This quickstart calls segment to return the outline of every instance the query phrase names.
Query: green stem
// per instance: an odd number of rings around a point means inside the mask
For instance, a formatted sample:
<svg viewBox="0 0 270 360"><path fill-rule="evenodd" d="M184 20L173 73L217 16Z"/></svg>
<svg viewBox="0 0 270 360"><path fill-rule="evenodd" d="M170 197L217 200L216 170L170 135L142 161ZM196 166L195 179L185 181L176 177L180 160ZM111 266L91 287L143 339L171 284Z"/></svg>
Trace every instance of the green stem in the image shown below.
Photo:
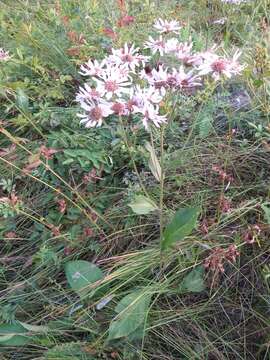
<svg viewBox="0 0 270 360"><path fill-rule="evenodd" d="M132 162L133 167L139 181L141 188L147 197L149 198L149 195L142 181L137 167L131 150L130 149L130 145L129 145L127 136L126 132L122 119L121 115L119 115L119 119L121 124L122 130L122 131L124 135L123 139L128 150L130 158Z"/></svg>
<svg viewBox="0 0 270 360"><path fill-rule="evenodd" d="M160 199L159 203L160 231L160 244L161 244L163 233L163 210L164 190L164 128L162 125L160 133L160 162L161 170L160 189Z"/></svg>

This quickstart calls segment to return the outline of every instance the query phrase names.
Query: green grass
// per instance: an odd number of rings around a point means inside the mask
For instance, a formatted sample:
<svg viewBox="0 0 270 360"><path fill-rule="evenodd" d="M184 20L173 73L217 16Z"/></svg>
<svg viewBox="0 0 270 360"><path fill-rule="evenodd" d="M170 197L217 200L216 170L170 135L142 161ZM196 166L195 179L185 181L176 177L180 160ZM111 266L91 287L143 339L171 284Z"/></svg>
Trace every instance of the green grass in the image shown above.
<svg viewBox="0 0 270 360"><path fill-rule="evenodd" d="M121 14L120 1L16 1L0 1L0 46L10 52L11 61L0 62L0 110L1 122L0 145L0 199L10 197L13 191L19 199L11 207L0 201L0 359L90 359L121 359L125 360L184 359L257 359L266 360L270 358L270 331L269 207L270 91L269 5L267 0L257 0L235 7L217 0L172 1L125 1L127 13L135 18L135 22L123 28L117 25ZM202 50L218 43L220 51L232 54L237 47L242 50L241 60L247 64L241 76L216 87L209 83L193 97L179 96L177 106L166 105L173 121L164 130L163 140L158 129L153 129L151 136L139 129L128 133L128 126L106 126L96 129L86 129L79 125L75 96L84 79L79 73L79 66L90 58L102 59L112 47L118 48L126 42L134 42L139 47L152 33L152 22L159 17L182 20L187 25L181 35L186 42L191 37L197 49ZM160 231L165 229L178 209L197 206L200 212L197 223L173 248L160 252ZM97 264L103 274L99 280L76 292L67 279L67 264L78 259ZM201 267L216 248L226 251L233 243L240 253L235 262L224 259L224 273ZM143 215L135 214L129 205L137 196L146 194L163 210ZM145 148L145 141L152 141L157 159L161 160L164 182L161 187L149 167L149 153ZM112 322L125 318L125 330L141 319L139 326L128 335L110 340ZM19 326L18 322L47 328L24 328L14 335L15 329L6 331L15 342L9 343L3 337L3 326ZM247 98L248 103L237 111L232 103L239 93ZM58 151L49 159L39 155L42 146ZM103 28L112 28L118 35L117 40L106 36ZM97 179L87 182L85 177L93 168L97 169ZM233 179L229 182L220 178L217 167ZM186 277L203 268L195 283ZM246 244L245 237L248 232L254 234L254 244ZM213 21L224 17L228 18L224 25L214 25ZM98 311L99 301L109 298L108 304ZM59 200L64 200L65 210L60 212ZM135 298L129 304L126 297L129 293ZM119 306L126 309L116 317ZM24 345L16 346L21 339L26 340Z"/></svg>

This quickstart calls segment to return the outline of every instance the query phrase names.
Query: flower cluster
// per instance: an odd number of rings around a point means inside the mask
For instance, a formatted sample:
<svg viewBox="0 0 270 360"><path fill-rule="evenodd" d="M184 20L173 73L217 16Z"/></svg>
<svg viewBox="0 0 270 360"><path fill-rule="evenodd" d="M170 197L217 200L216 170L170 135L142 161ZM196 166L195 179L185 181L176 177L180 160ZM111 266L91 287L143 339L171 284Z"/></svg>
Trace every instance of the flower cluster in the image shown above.
<svg viewBox="0 0 270 360"><path fill-rule="evenodd" d="M8 51L6 51L2 48L0 48L0 61L6 61L10 59L10 56Z"/></svg>
<svg viewBox="0 0 270 360"><path fill-rule="evenodd" d="M143 55L142 50L134 45L125 44L122 49L111 49L111 54L101 61L91 59L81 66L80 74L90 77L90 81L84 84L77 93L76 100L81 106L83 113L78 115L87 128L101 126L104 119L111 115L124 116L131 118L140 118L146 131L152 123L157 127L167 121L166 115L160 113L161 105L165 103L168 96L172 93L182 92L189 95L194 93L196 89L203 86L203 77L209 76L216 81L224 77L229 78L240 73L243 68L238 62L240 53L236 52L232 59L219 56L214 52L215 48L202 52L193 51L193 42L182 42L171 34L179 33L181 27L179 22L174 20L170 21L159 19L154 24L154 29L158 34L156 38L150 36L144 45L144 49L150 50L150 56ZM173 56L178 65L172 68L166 65L167 58Z"/></svg>
<svg viewBox="0 0 270 360"><path fill-rule="evenodd" d="M209 256L204 262L204 267L214 272L217 272L224 273L224 263L227 261L231 262L235 262L237 258L240 254L237 248L234 244L232 244L226 249L224 249L220 247L218 247L212 250L210 255Z"/></svg>

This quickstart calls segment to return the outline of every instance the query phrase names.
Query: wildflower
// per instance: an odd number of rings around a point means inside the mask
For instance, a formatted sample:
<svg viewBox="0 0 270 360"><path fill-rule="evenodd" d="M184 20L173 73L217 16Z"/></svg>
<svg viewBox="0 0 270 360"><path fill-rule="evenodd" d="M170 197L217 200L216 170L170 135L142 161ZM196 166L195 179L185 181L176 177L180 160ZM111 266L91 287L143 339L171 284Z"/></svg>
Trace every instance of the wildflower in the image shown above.
<svg viewBox="0 0 270 360"><path fill-rule="evenodd" d="M131 89L130 93L130 97L135 105L138 107L143 107L143 106L145 102L149 102L155 104L159 104L162 100L162 96L159 91L152 86L143 89L139 86L135 86L137 87Z"/></svg>
<svg viewBox="0 0 270 360"><path fill-rule="evenodd" d="M178 21L174 20L170 21L164 20L160 18L156 20L154 24L154 28L160 33L167 33L172 32L177 33L181 28L181 27Z"/></svg>
<svg viewBox="0 0 270 360"><path fill-rule="evenodd" d="M91 182L96 182L96 180L101 179L101 178L97 176L97 171L94 167L91 171L83 176L83 181L86 185L87 184Z"/></svg>
<svg viewBox="0 0 270 360"><path fill-rule="evenodd" d="M83 87L79 87L80 92L78 94L77 92L76 101L78 101L79 102L93 100L97 101L100 99L101 95L96 89L92 87L92 89L88 84L84 84L84 89Z"/></svg>
<svg viewBox="0 0 270 360"><path fill-rule="evenodd" d="M223 18L218 19L212 22L213 24L222 25L226 23L227 19L227 17L223 17Z"/></svg>
<svg viewBox="0 0 270 360"><path fill-rule="evenodd" d="M84 227L84 232L83 232L86 237L92 237L94 234L94 232L92 228L88 227L86 227L85 229Z"/></svg>
<svg viewBox="0 0 270 360"><path fill-rule="evenodd" d="M121 68L115 67L108 67L99 78L95 78L95 80L97 84L97 89L96 87L97 92L102 96L106 95L105 96L108 100L112 98L114 95L119 96L123 93L129 93L129 88L128 88L131 84L128 80L127 76L122 72Z"/></svg>
<svg viewBox="0 0 270 360"><path fill-rule="evenodd" d="M230 200L222 195L219 200L219 207L222 213L227 213L231 211L231 207L232 205Z"/></svg>
<svg viewBox="0 0 270 360"><path fill-rule="evenodd" d="M231 244L226 250L222 248L218 247L214 249L212 249L211 253L207 259L205 259L204 263L204 267L214 272L219 272L224 273L224 262L226 261L235 262L238 255L239 257L240 253L237 251L237 247L233 244Z"/></svg>
<svg viewBox="0 0 270 360"><path fill-rule="evenodd" d="M149 48L152 52L154 54L156 54L158 51L160 55L163 56L165 51L166 51L166 44L162 37L162 35L161 34L157 40L155 40L150 36L149 35L149 39L145 44L145 48Z"/></svg>
<svg viewBox="0 0 270 360"><path fill-rule="evenodd" d="M91 61L93 60L89 60L89 61L80 67L81 71L79 73L85 76L99 76L103 73L105 65L106 65L106 61L104 60L99 63L97 60Z"/></svg>
<svg viewBox="0 0 270 360"><path fill-rule="evenodd" d="M215 81L219 80L222 75L224 75L229 78L240 73L244 67L245 66L241 66L238 62L238 59L242 52L236 51L232 59L228 59L221 57L217 56L219 55L209 53L204 55L205 57L205 61L200 65L198 69L199 71L199 75L206 75L210 73L214 79Z"/></svg>
<svg viewBox="0 0 270 360"><path fill-rule="evenodd" d="M0 48L0 61L7 61L11 58L8 51L6 51L2 48Z"/></svg>
<svg viewBox="0 0 270 360"><path fill-rule="evenodd" d="M256 240L260 234L261 233L261 229L259 225L256 224L252 226L249 226L248 230L244 235L244 240L246 243L247 244L253 244Z"/></svg>
<svg viewBox="0 0 270 360"><path fill-rule="evenodd" d="M116 115L126 115L127 113L126 105L125 102L117 100L117 101L112 104L111 108Z"/></svg>
<svg viewBox="0 0 270 360"><path fill-rule="evenodd" d="M61 214L64 214L66 210L67 206L65 199L59 199L58 201L57 199L58 209Z"/></svg>
<svg viewBox="0 0 270 360"><path fill-rule="evenodd" d="M219 272L223 273L224 271L223 261L224 259L224 251L222 248L218 247L211 251L211 253L207 259L205 259L204 263L204 267L214 272Z"/></svg>
<svg viewBox="0 0 270 360"><path fill-rule="evenodd" d="M237 247L233 244L231 244L228 248L226 252L225 253L225 258L230 261L233 262L235 262L237 257L240 255L239 251L237 251Z"/></svg>
<svg viewBox="0 0 270 360"><path fill-rule="evenodd" d="M141 63L144 64L148 59L148 57L138 54L139 48L135 48L134 44L133 44L129 47L127 43L126 43L123 48L119 49L112 49L112 55L109 56L108 60L111 64L118 65L124 65L132 71L134 72L136 67L140 65Z"/></svg>
<svg viewBox="0 0 270 360"><path fill-rule="evenodd" d="M224 181L226 180L230 182L233 181L233 177L225 172L222 168L217 165L213 165L212 168L213 171L218 174L221 180Z"/></svg>
<svg viewBox="0 0 270 360"><path fill-rule="evenodd" d="M198 86L201 86L200 78L196 76L193 76L193 72L192 70L186 73L184 67L182 66L180 66L178 71L175 69L174 68L172 74L176 81L175 86L179 88L180 89L194 88Z"/></svg>
<svg viewBox="0 0 270 360"><path fill-rule="evenodd" d="M134 22L135 18L133 16L125 15L123 16L119 19L117 24L119 28L120 27L123 27L128 26Z"/></svg>
<svg viewBox="0 0 270 360"><path fill-rule="evenodd" d="M153 86L160 91L161 95L164 96L166 92L168 76L168 71L169 70L165 69L162 65L158 67L158 70L154 69L152 70L151 77L148 78L148 80L149 84Z"/></svg>
<svg viewBox="0 0 270 360"><path fill-rule="evenodd" d="M92 101L91 101L87 103L81 103L82 108L87 112L83 114L78 114L78 117L82 118L81 119L80 123L84 123L86 128L93 127L97 126L98 127L102 125L103 119L107 117L113 113L113 110L111 110L111 104L106 101L102 99L97 103Z"/></svg>
<svg viewBox="0 0 270 360"><path fill-rule="evenodd" d="M162 116L158 114L159 110L159 106L155 106L151 103L146 101L143 105L142 107L134 106L134 113L140 113L143 115L142 122L146 130L150 129L149 128L149 125L152 121L156 127L160 127L160 123L161 124L166 122L166 116Z"/></svg>
<svg viewBox="0 0 270 360"><path fill-rule="evenodd" d="M46 146L42 145L40 148L40 154L44 156L47 160L51 160L52 159L54 154L58 152L59 150L51 148L47 148Z"/></svg>
<svg viewBox="0 0 270 360"><path fill-rule="evenodd" d="M165 44L165 52L168 53L173 53L177 52L179 46L179 42L178 39L174 38L170 38L172 39L168 39Z"/></svg>
<svg viewBox="0 0 270 360"><path fill-rule="evenodd" d="M13 239L17 238L17 236L16 232L12 231L10 231L6 233L5 232L4 237L9 239Z"/></svg>
<svg viewBox="0 0 270 360"><path fill-rule="evenodd" d="M178 45L175 53L176 57L184 63L187 63L192 62L191 52L192 46L193 48L193 43L189 43L185 42L186 43L179 43Z"/></svg>
<svg viewBox="0 0 270 360"><path fill-rule="evenodd" d="M109 37L114 40L117 38L117 34L110 28L105 28L101 31L103 31L103 34Z"/></svg>

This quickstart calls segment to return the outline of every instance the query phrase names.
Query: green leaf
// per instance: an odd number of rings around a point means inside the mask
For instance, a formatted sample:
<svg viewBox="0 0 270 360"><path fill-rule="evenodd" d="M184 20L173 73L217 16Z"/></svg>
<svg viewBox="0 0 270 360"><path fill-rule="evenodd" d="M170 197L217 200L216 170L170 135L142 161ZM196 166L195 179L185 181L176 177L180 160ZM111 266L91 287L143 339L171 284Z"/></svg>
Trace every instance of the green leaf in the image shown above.
<svg viewBox="0 0 270 360"><path fill-rule="evenodd" d="M151 299L151 294L145 294L141 291L136 291L130 294L129 294L122 299L118 304L115 309L118 314L113 320L110 325L109 330L109 340L116 339L127 336L135 332L143 323L147 315L147 311L149 307Z"/></svg>
<svg viewBox="0 0 270 360"><path fill-rule="evenodd" d="M19 88L17 91L16 98L16 102L19 108L25 112L27 112L29 109L29 99L28 97L23 90Z"/></svg>
<svg viewBox="0 0 270 360"><path fill-rule="evenodd" d="M48 331L50 329L46 326L38 325L33 325L22 322L19 323L24 327L24 328L30 332L34 332L43 333Z"/></svg>
<svg viewBox="0 0 270 360"><path fill-rule="evenodd" d="M68 282L71 287L78 295L82 297L88 294L92 289L89 288L89 285L93 284L99 280L103 279L104 275L100 268L93 264L87 261L81 260L76 261L72 261L68 262L65 266L65 272Z"/></svg>
<svg viewBox="0 0 270 360"><path fill-rule="evenodd" d="M265 203L267 204L262 204L261 206L264 212L265 218L265 219L269 225L270 223L270 210L269 203Z"/></svg>
<svg viewBox="0 0 270 360"><path fill-rule="evenodd" d="M139 195L135 197L135 198L128 206L132 209L134 213L141 215L147 214L158 209L158 208L154 202L150 199L144 196L140 195Z"/></svg>
<svg viewBox="0 0 270 360"><path fill-rule="evenodd" d="M172 246L176 242L180 241L190 234L195 227L199 213L199 208L198 207L194 208L187 208L179 209L175 214L172 220L167 226L164 232L163 237L161 244L162 249L164 250Z"/></svg>
<svg viewBox="0 0 270 360"><path fill-rule="evenodd" d="M6 324L0 324L0 345L7 346L22 346L30 342L30 337L26 336L27 330L18 322L14 323Z"/></svg>
<svg viewBox="0 0 270 360"><path fill-rule="evenodd" d="M158 160L154 149L149 142L146 142L145 149L149 152L150 156L149 162L148 164L150 169L156 180L160 182L161 180L161 167Z"/></svg>
<svg viewBox="0 0 270 360"><path fill-rule="evenodd" d="M206 288L203 277L204 273L204 267L202 266L198 266L195 268L185 276L181 284L180 285L180 291L183 292L200 292L204 290Z"/></svg>

